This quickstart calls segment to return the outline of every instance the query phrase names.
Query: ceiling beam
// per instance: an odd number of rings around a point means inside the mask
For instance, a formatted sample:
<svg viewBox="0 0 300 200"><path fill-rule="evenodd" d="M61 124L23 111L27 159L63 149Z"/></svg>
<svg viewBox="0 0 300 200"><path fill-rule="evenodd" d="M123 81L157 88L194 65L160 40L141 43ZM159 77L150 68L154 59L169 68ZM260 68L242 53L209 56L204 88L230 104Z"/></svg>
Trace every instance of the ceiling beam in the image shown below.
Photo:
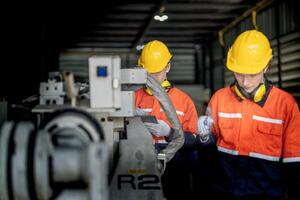
<svg viewBox="0 0 300 200"><path fill-rule="evenodd" d="M102 48L96 47L92 48L88 47L76 47L74 48L68 48L63 51L62 54L67 55L69 54L74 55L74 53L79 53L77 54L85 53L87 52L91 54L91 56L95 54L92 53L96 52L105 53L117 53L122 55L122 53L125 53L126 55L129 53L137 54L135 48L134 50L127 48ZM174 54L190 54L194 53L195 49L193 48L172 48L170 49L173 55Z"/></svg>
<svg viewBox="0 0 300 200"><path fill-rule="evenodd" d="M106 35L119 36L125 36L136 35L138 32L138 30L132 29L125 29L121 30L117 29L104 29L106 30L102 29L102 30L100 29L98 30L90 31L86 33L86 35L91 36L103 36L101 35L106 36Z"/></svg>
<svg viewBox="0 0 300 200"><path fill-rule="evenodd" d="M124 36L118 35L114 36L110 35L104 35L100 36L84 36L79 38L79 41L102 41L106 42L113 41L111 42L118 41L124 41L124 42L133 40L135 38L132 36ZM187 38L191 39L199 37L205 37L210 33L208 32L200 34L201 33L199 33L192 35L193 34L187 35L184 33L180 34L182 35L176 34L168 34L170 35L156 34L157 35L149 34L145 35L144 38L149 38L154 37L174 39L179 38Z"/></svg>
<svg viewBox="0 0 300 200"><path fill-rule="evenodd" d="M104 19L111 20L120 20L124 19L129 20L143 20L147 19L147 18L149 14L149 12L138 13L134 12L130 13L126 12L127 13L117 13L109 14L104 17Z"/></svg>
<svg viewBox="0 0 300 200"><path fill-rule="evenodd" d="M182 30L174 31L167 29L161 30L163 29L156 30L158 29L149 30L147 34L145 35L150 36L170 36L168 35L177 36L183 36L181 35L188 36L198 34L207 34L212 32L212 30L205 29L207 30L202 29L198 30L193 28L192 29L184 30L186 29Z"/></svg>
<svg viewBox="0 0 300 200"><path fill-rule="evenodd" d="M178 11L182 10L186 11L193 10L214 10L219 9L224 10L245 9L252 5L246 2L247 1L240 2L220 1L216 2L212 1L208 2L194 1L192 2L169 2L165 4L166 9L165 11L167 12L171 10L174 11ZM146 12L154 8L156 6L150 3L143 3L133 4L127 3L129 4L122 5L115 8L115 11L134 11L132 12L138 11L136 12L146 11Z"/></svg>
<svg viewBox="0 0 300 200"><path fill-rule="evenodd" d="M85 37L81 37L79 40L79 41L86 42L128 42L133 41L135 37L134 36L130 37L126 36L117 36L105 35L107 36L97 37L99 36L93 37L88 37L90 36Z"/></svg>
<svg viewBox="0 0 300 200"><path fill-rule="evenodd" d="M237 14L227 13L226 14L222 13L173 13L165 12L168 16L170 21L171 20L183 20L187 21L194 20L226 20L231 19L238 16Z"/></svg>
<svg viewBox="0 0 300 200"><path fill-rule="evenodd" d="M145 41L160 40L165 42L169 42L186 43L196 43L194 42L199 41L205 38L206 37L162 37L159 36L155 37L145 37L144 39Z"/></svg>
<svg viewBox="0 0 300 200"><path fill-rule="evenodd" d="M146 12L150 10L156 9L156 8L158 4L156 3L127 3L129 4L119 5L121 6L116 6L114 10L117 11L144 11ZM160 5L160 2L159 3Z"/></svg>
<svg viewBox="0 0 300 200"><path fill-rule="evenodd" d="M171 12L166 11L165 13L168 15L169 19L176 20L199 20L203 19L216 20L222 20L231 19L238 16L238 14L229 13L223 14L225 13L183 13ZM118 20L122 20L139 21L144 20L148 17L148 13L137 13L133 12L131 13L119 13L109 14L104 17L105 20L110 21Z"/></svg>
<svg viewBox="0 0 300 200"><path fill-rule="evenodd" d="M92 24L91 27L94 28L94 29L99 27L100 28L136 28L141 29L139 28L143 25L141 23L133 22L104 22L102 23Z"/></svg>
<svg viewBox="0 0 300 200"><path fill-rule="evenodd" d="M62 54L70 54L74 55L74 53L91 53L91 56L95 54L92 53L96 52L105 53L119 53L117 54L126 53L124 54L130 53L134 53L128 48L102 48L96 47L92 48L88 47L75 47L71 48L68 48L63 51Z"/></svg>
<svg viewBox="0 0 300 200"><path fill-rule="evenodd" d="M226 25L228 23L222 22L208 22L203 21L199 22L188 22L182 23L184 22L176 23L171 22L163 23L165 22L159 23L155 23L151 26L154 28L170 28L174 29L181 28L205 28L218 27L222 27Z"/></svg>
<svg viewBox="0 0 300 200"><path fill-rule="evenodd" d="M94 48L127 48L134 49L132 48L131 47L131 43L127 42L113 42L115 43L109 42L82 42L75 44L75 47L79 47ZM190 42L166 42L166 45L170 48L194 48L195 44L196 43Z"/></svg>
<svg viewBox="0 0 300 200"><path fill-rule="evenodd" d="M151 27L155 28L156 27L207 27L220 26L224 26L228 23L224 22L207 20L206 22L205 20L199 21L193 21L191 22L185 21L175 22L167 21L161 22L152 20L151 18ZM141 23L133 22L127 22L123 21L125 22L107 22L96 24L93 25L94 28L136 28L141 30L140 33L141 37L149 28L149 23L147 23L143 25Z"/></svg>
<svg viewBox="0 0 300 200"><path fill-rule="evenodd" d="M204 34L208 33L215 32L220 29L219 28L219 27L208 27L204 29L200 27L201 28L194 27L190 27L183 29L178 30L177 28L165 27L167 28L161 27L154 28L156 27L154 27L149 30L146 35L160 35L164 36L171 35L187 35ZM122 37L125 36L130 36L137 35L138 33L138 29L123 29L121 30L117 28L111 28L107 29L100 29L87 32L84 36L85 37L91 37L118 36Z"/></svg>
<svg viewBox="0 0 300 200"><path fill-rule="evenodd" d="M88 47L93 48L91 47L107 48L107 47L112 48L129 48L131 47L131 43L129 42L80 42L75 45L77 47Z"/></svg>
<svg viewBox="0 0 300 200"><path fill-rule="evenodd" d="M252 5L248 4L238 4L226 3L226 1L222 1L224 2L220 2L214 3L215 2L208 3L202 2L184 3L168 3L166 6L166 12L170 10L174 11L178 11L183 10L187 12L187 11L192 10L214 10L219 9L225 11L225 10L244 9L249 7L250 6Z"/></svg>

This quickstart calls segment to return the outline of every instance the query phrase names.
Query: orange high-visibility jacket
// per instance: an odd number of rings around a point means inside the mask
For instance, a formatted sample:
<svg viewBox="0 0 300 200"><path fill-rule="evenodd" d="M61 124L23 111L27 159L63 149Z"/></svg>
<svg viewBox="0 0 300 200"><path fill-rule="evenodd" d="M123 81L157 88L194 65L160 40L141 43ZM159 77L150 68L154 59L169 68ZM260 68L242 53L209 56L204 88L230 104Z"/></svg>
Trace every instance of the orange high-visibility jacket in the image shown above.
<svg viewBox="0 0 300 200"><path fill-rule="evenodd" d="M227 184L231 186L227 191L231 191L233 196L264 195L267 197L282 197L284 193L281 180L283 175L280 163L297 163L298 178L300 174L300 115L298 105L292 96L284 91L272 86L265 103L262 107L256 103L248 99L242 100L237 97L231 87L222 88L214 94L209 103L214 121L213 132L217 138L216 143L226 178Z"/></svg>
<svg viewBox="0 0 300 200"><path fill-rule="evenodd" d="M182 126L184 132L189 133L196 135L197 133L197 123L198 117L196 109L194 104L190 97L186 94L180 90L173 86L168 92L169 97L173 104L177 114ZM146 93L142 87L135 92L135 107L140 108L147 112L150 115L155 115L157 119L164 120L170 127L170 124L160 105L158 100L152 95ZM165 137L160 137L152 136L155 143L166 143Z"/></svg>

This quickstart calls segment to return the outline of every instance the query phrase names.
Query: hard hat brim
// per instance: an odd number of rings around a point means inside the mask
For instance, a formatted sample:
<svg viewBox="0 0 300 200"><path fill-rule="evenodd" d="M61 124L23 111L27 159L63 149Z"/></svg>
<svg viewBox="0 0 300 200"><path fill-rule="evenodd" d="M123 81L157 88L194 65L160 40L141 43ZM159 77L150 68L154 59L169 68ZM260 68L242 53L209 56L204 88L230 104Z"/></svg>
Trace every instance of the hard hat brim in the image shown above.
<svg viewBox="0 0 300 200"><path fill-rule="evenodd" d="M268 64L272 58L272 52L271 48L270 50L265 57L262 62L258 63L257 62L255 66L250 65L246 65L246 64L242 66L236 63L231 59L232 55L232 49L230 48L228 52L226 64L227 69L233 72L239 73L242 74L256 74L262 71Z"/></svg>

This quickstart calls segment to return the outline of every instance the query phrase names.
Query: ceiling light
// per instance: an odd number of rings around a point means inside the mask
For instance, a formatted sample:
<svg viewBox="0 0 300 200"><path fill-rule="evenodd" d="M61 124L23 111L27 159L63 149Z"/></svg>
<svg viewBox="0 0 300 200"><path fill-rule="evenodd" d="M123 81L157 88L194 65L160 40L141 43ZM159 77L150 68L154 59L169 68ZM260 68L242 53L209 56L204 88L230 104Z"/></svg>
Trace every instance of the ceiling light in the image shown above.
<svg viewBox="0 0 300 200"><path fill-rule="evenodd" d="M163 22L161 21L164 21L168 19L168 16L164 14L165 15L159 16L161 15L155 15L154 18L155 20Z"/></svg>
<svg viewBox="0 0 300 200"><path fill-rule="evenodd" d="M164 21L168 19L168 17L165 13L164 15L165 8L166 7L162 6L159 11L158 14L157 13L154 17L155 20L163 22L161 21Z"/></svg>

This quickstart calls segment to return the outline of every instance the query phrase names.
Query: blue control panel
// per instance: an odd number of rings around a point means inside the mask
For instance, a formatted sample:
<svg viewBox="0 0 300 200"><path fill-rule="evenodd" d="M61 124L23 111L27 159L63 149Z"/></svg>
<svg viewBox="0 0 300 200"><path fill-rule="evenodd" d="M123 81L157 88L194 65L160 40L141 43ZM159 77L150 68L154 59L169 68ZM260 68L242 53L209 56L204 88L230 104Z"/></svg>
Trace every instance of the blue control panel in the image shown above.
<svg viewBox="0 0 300 200"><path fill-rule="evenodd" d="M107 77L108 73L107 75L107 66L97 66L97 77Z"/></svg>

